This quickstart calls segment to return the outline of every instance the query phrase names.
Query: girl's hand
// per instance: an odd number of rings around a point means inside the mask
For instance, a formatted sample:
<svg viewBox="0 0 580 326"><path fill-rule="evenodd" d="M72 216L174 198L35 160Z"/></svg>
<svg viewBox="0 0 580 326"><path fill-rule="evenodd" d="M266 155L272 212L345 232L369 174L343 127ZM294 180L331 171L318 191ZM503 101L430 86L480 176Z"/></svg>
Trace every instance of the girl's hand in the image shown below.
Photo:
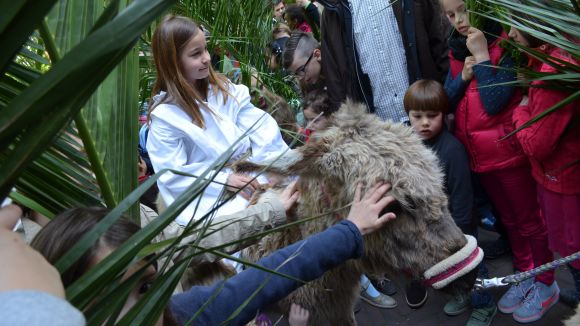
<svg viewBox="0 0 580 326"><path fill-rule="evenodd" d="M280 200L282 203L286 211L289 211L294 205L297 201L300 196L300 194L297 189L297 181L292 181L294 182L290 183L280 195Z"/></svg>
<svg viewBox="0 0 580 326"><path fill-rule="evenodd" d="M474 75L473 71L473 67L476 63L475 57L473 56L467 56L465 60L464 65L461 76L462 80L466 82L471 80L472 79Z"/></svg>
<svg viewBox="0 0 580 326"><path fill-rule="evenodd" d="M468 30L467 40L466 41L466 45L468 49L475 58L476 59L476 63L480 63L485 61L490 60L487 43L485 36L482 31L471 26Z"/></svg>
<svg viewBox="0 0 580 326"><path fill-rule="evenodd" d="M238 194L242 196L244 199L249 200L253 194L260 186L258 182L251 177L243 174L234 173L228 176L226 190L233 192L237 192L239 189L243 189Z"/></svg>
<svg viewBox="0 0 580 326"><path fill-rule="evenodd" d="M288 322L290 326L307 326L308 324L309 315L309 311L305 309L299 305L292 303L290 311L288 318Z"/></svg>
<svg viewBox="0 0 580 326"><path fill-rule="evenodd" d="M391 188L391 184L385 184L380 182L370 188L361 200L361 193L362 185L358 183L353 203L347 219L354 223L362 234L365 235L377 231L389 221L396 217L394 213L389 212L381 216L378 216L384 208L396 200L391 196L384 196Z"/></svg>

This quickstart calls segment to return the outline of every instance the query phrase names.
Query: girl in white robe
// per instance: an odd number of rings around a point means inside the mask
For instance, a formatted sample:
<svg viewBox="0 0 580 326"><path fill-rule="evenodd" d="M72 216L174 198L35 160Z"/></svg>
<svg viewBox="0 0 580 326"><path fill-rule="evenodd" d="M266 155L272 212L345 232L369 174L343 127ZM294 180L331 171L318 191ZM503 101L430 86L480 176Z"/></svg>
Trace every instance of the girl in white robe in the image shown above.
<svg viewBox="0 0 580 326"><path fill-rule="evenodd" d="M252 129L236 146L230 162L249 152L251 161L261 161L274 158L289 149L282 138L277 122L268 114L252 105L247 86L233 84L224 77L213 71L204 32L200 26L188 18L170 15L165 17L153 36L152 49L157 71L157 80L153 89L154 99L149 113L150 129L147 141L147 148L155 171L171 169L198 176L213 166L215 161L247 131ZM259 185L252 177L234 173L227 167L219 171L212 171L211 175L215 174L214 182L180 214L176 221L184 226L192 219L199 219L209 212L225 189L235 192L240 188L244 188L240 193L221 207L215 214L220 215L230 214L246 208L248 198ZM195 181L195 177L188 177L167 172L158 181L160 193L166 205L170 205Z"/></svg>

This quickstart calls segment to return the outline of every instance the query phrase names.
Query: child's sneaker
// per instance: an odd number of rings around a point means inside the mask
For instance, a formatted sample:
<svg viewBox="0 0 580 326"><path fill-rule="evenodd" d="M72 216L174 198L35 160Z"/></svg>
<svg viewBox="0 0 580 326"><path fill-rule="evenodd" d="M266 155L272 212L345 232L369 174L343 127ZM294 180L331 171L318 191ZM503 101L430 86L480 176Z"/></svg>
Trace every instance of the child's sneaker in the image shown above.
<svg viewBox="0 0 580 326"><path fill-rule="evenodd" d="M467 326L487 326L491 325L493 318L497 312L497 308L494 302L490 303L492 304L482 307L474 308L470 317L466 325Z"/></svg>
<svg viewBox="0 0 580 326"><path fill-rule="evenodd" d="M443 309L445 313L450 316L455 316L461 314L467 310L470 306L471 302L471 295L468 293L462 293L456 295L449 300L445 305Z"/></svg>
<svg viewBox="0 0 580 326"><path fill-rule="evenodd" d="M527 294L522 304L513 314L513 318L520 323L529 323L540 319L558 300L560 291L556 281L554 281L552 285L549 286L543 283L539 282L534 283Z"/></svg>
<svg viewBox="0 0 580 326"><path fill-rule="evenodd" d="M525 280L518 284L512 285L508 290L501 298L498 303L499 310L503 313L512 313L516 310L521 306L526 294L530 288L534 283L534 278Z"/></svg>

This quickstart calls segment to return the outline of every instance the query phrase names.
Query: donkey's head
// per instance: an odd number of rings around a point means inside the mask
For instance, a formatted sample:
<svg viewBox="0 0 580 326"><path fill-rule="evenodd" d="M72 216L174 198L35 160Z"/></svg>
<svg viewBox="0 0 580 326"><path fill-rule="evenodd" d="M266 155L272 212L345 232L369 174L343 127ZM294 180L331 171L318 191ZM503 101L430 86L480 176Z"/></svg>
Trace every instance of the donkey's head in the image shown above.
<svg viewBox="0 0 580 326"><path fill-rule="evenodd" d="M443 176L436 157L409 128L403 125L380 121L375 115L366 113L366 107L346 102L334 116L327 130L314 134L310 142L272 162L266 162L259 165L249 162L238 162L237 169L243 171L266 171L289 176L299 176L299 186L301 197L297 211L298 217L308 217L327 214L320 218L302 225L301 230L303 236L323 230L348 214L348 204L353 200L356 184L361 182L368 187L379 181L391 182L392 190L388 193L397 200L397 204L387 208L397 213L397 219L389 223L384 229L365 237L365 256L360 261L360 268L369 271L402 271L416 278L432 277L430 284L437 288L447 285L450 281L474 268L481 259L482 252L476 246L466 247L467 239L453 221L447 207L447 198L443 188ZM453 275L440 275L453 269L457 262L468 264ZM475 276L471 274L468 280L459 287L472 287ZM449 257L463 248L466 259ZM443 261L442 265L433 266Z"/></svg>

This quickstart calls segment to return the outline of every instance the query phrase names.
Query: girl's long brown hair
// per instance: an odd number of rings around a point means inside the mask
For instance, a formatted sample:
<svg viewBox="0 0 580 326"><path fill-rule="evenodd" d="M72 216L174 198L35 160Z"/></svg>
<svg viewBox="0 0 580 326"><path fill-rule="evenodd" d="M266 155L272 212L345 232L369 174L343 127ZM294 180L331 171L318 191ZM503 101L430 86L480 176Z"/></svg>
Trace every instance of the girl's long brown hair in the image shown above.
<svg viewBox="0 0 580 326"><path fill-rule="evenodd" d="M213 87L213 92L217 96L218 91L222 91L224 104L230 94L227 89L229 81L223 76L215 72L210 64L208 78L197 80L194 85L190 84L183 75L179 57L189 40L204 30L199 25L187 17L172 15L167 15L155 31L152 41L152 50L157 73L156 81L151 94L157 94L161 91L167 92L162 98L151 105L148 114L148 118L150 122L152 112L157 105L164 103L176 104L190 116L193 123L203 128L206 126L200 111L200 106L207 110L213 112L204 102L207 97L210 83Z"/></svg>

